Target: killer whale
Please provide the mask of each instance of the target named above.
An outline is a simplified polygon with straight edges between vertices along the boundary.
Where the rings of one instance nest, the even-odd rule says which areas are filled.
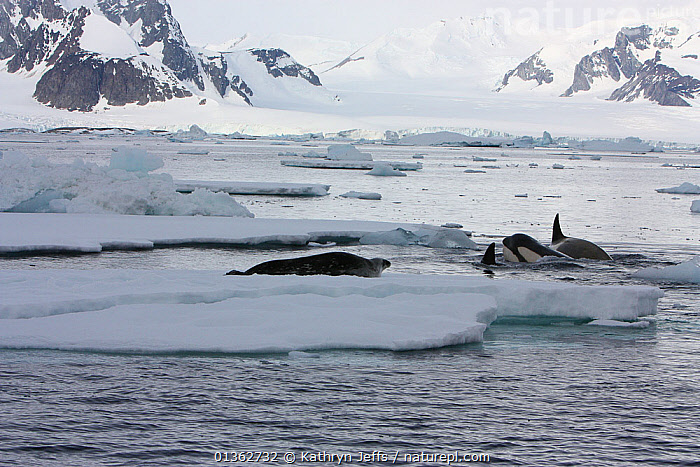
[[[319,254],[297,258],[274,260],[261,263],[244,271],[231,270],[225,275],[252,275],[256,274],[269,275],[328,275],[332,276],[349,275],[364,277],[379,277],[384,269],[388,268],[391,264],[388,260],[380,258],[367,259],[360,256],[344,252],[328,252]]]
[[[583,239],[564,236],[561,230],[559,219],[559,214],[556,214],[553,225],[552,239],[550,247],[555,250],[568,256],[575,259],[609,260],[613,260],[601,247],[589,241]]]
[[[517,233],[503,239],[503,256],[505,261],[514,262],[526,262],[530,263],[538,261],[544,257],[549,256],[565,258],[570,258],[568,255],[545,246],[532,237],[521,233]]]

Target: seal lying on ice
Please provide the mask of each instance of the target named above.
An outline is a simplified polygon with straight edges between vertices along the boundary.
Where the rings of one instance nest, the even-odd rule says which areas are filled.
[[[554,218],[551,248],[572,258],[577,259],[608,260],[613,260],[604,250],[592,242],[579,238],[567,237],[562,233],[559,221],[559,213]]]
[[[349,275],[364,277],[379,277],[384,269],[388,268],[391,264],[388,260],[380,258],[367,259],[353,254],[342,252],[328,252],[305,257],[267,261],[252,267],[244,272],[234,270],[230,271],[225,275],[251,275],[255,274],[270,275],[328,275],[332,276]]]

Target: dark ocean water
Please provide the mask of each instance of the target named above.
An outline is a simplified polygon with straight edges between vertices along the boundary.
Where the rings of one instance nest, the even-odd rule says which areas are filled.
[[[536,318],[497,321],[485,332],[484,343],[419,352],[357,351],[249,355],[194,353],[136,354],[0,349],[0,465],[40,466],[149,465],[274,465],[331,465],[341,459],[345,465],[447,465],[447,456],[458,452],[460,465],[479,464],[556,466],[647,465],[700,465],[700,286],[658,283],[667,292],[647,329],[592,327],[574,320]],[[661,160],[620,158],[594,166],[585,161],[576,173],[577,186],[567,191],[567,172],[521,170],[529,159],[551,164],[554,156],[523,153],[508,156],[521,164],[509,172],[504,165],[498,178],[466,181],[458,163],[468,155],[457,151],[428,149],[425,171],[401,181],[379,181],[357,174],[288,169],[288,181],[333,182],[334,187],[382,192],[386,200],[376,203],[330,197],[315,201],[283,198],[241,199],[260,217],[340,217],[433,222],[459,221],[483,244],[521,230],[546,241],[550,219],[556,211],[568,212],[567,231],[599,241],[614,256],[614,263],[579,262],[494,268],[495,278],[574,282],[590,285],[652,284],[630,277],[640,267],[676,265],[700,253],[700,216],[688,213],[689,199],[676,200],[649,192],[654,187],[677,185],[696,172],[661,169]],[[293,251],[285,249],[260,250],[179,248],[72,256],[0,257],[0,269],[48,268],[225,269],[246,267]],[[349,246],[342,250],[391,259],[391,272],[483,275],[476,263],[481,253],[394,246]],[[235,154],[254,153],[233,172],[218,171],[219,161],[179,155],[165,165],[180,178],[249,179],[277,168],[276,147],[258,142],[232,149]],[[468,198],[444,195],[446,179],[472,191]],[[529,199],[514,198],[524,177],[530,177]],[[97,152],[118,144],[100,139]],[[564,198],[538,198],[531,193],[553,193]],[[440,161],[430,170],[430,158]],[[232,166],[241,161],[230,155]]]

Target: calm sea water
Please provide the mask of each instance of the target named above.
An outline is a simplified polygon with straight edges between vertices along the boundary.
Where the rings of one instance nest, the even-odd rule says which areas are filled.
[[[456,452],[462,465],[489,463],[503,465],[700,465],[700,287],[663,283],[666,294],[649,329],[592,328],[566,319],[503,320],[490,326],[483,343],[424,352],[344,351],[259,355],[203,354],[124,354],[0,349],[0,465],[287,465],[325,465],[342,462],[354,465],[428,465],[446,465]],[[280,167],[278,152],[324,151],[326,147],[280,146],[266,141],[176,144],[157,138],[62,136],[6,136],[0,139],[0,149],[14,149],[64,162],[79,156],[106,165],[112,146],[137,144],[167,160],[164,170],[177,178],[325,183],[332,185],[331,196],[319,199],[236,197],[259,217],[371,219],[434,223],[459,222],[483,245],[520,230],[547,242],[554,214],[560,212],[565,233],[594,240],[614,255],[614,264],[585,262],[497,268],[495,278],[577,282],[584,284],[649,284],[629,277],[640,267],[673,265],[700,253],[700,216],[688,210],[693,197],[657,194],[654,189],[698,181],[700,170],[661,167],[663,163],[700,165],[700,156],[680,153],[637,156],[607,154],[599,161],[541,150],[362,147],[377,159],[410,160],[414,153],[424,154],[424,170],[399,179],[368,177],[364,173]],[[133,252],[108,252],[97,255],[0,258],[0,268],[61,268],[226,269],[246,267],[268,259],[299,254],[299,250],[202,249],[186,248]],[[342,250],[391,259],[393,272],[481,275],[479,253],[390,246],[349,246]],[[382,201],[348,200],[337,196],[349,190],[381,192]],[[176,154],[180,148],[205,147],[212,152],[204,157]],[[483,165],[498,165],[482,174],[463,173]],[[473,155],[498,159],[494,162],[473,162]],[[550,169],[555,162],[565,165],[565,170]],[[237,453],[253,452],[242,460]]]

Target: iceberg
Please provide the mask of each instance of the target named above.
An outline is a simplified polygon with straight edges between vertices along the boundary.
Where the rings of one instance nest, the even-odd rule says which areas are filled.
[[[700,200],[696,200],[691,203],[691,208],[690,208],[692,212],[700,213]]]
[[[281,352],[347,348],[401,350],[425,349],[480,341],[489,324],[499,318],[548,316],[590,320],[630,321],[656,313],[658,299],[664,294],[659,288],[640,286],[584,286],[569,284],[507,280],[496,281],[481,277],[385,274],[379,278],[362,278],[351,276],[224,276],[223,271],[63,270],[1,270],[0,275],[0,348],[92,349],[111,351],[148,351]]]

